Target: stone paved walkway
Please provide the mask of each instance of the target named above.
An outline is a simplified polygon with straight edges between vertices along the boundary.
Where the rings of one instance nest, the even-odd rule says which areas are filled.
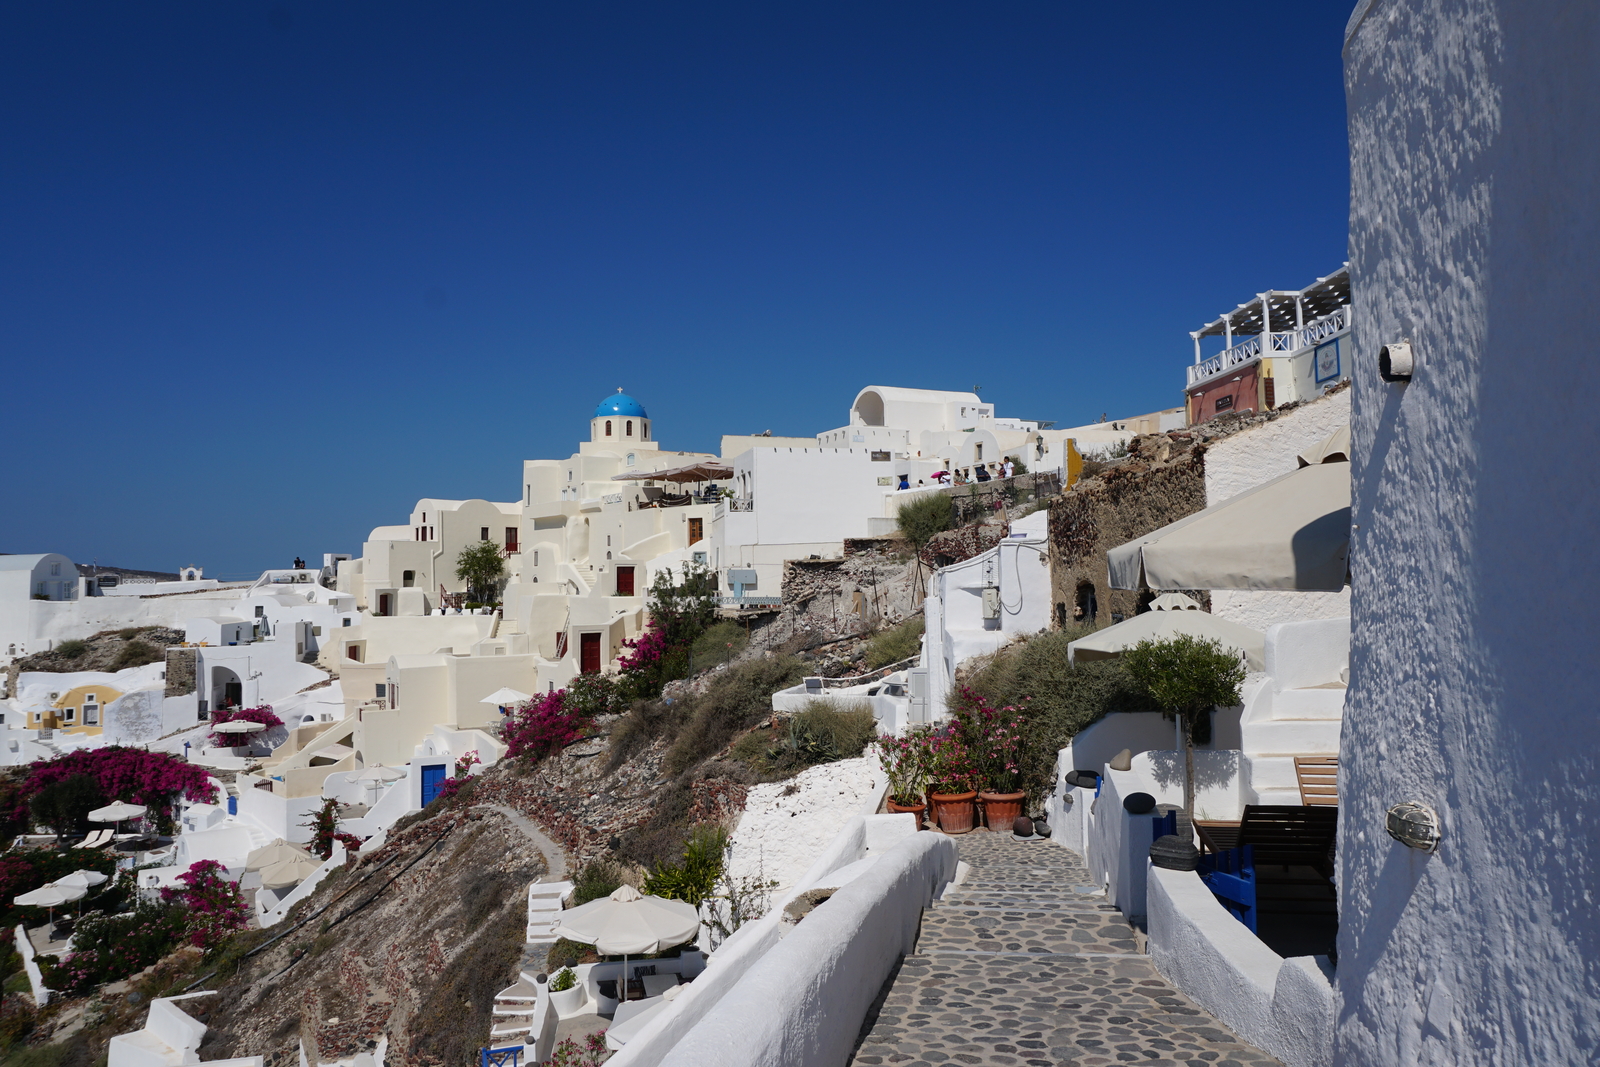
[[[916,952],[907,956],[867,1018],[852,1064],[924,1067],[997,1064],[1012,1067],[1135,1064],[1240,1067],[1279,1062],[1244,1043],[1168,983],[1139,949],[1132,929],[1089,878],[1076,853],[1048,842],[1018,841],[1010,835],[977,831],[956,839],[962,860],[972,867],[966,879],[924,914]]]

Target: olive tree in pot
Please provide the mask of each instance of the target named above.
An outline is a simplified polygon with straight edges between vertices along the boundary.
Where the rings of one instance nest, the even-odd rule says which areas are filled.
[[[1129,676],[1168,717],[1177,719],[1183,727],[1185,769],[1184,810],[1192,822],[1194,811],[1194,773],[1193,750],[1197,724],[1203,723],[1203,738],[1209,739],[1210,714],[1215,707],[1237,705],[1240,701],[1240,688],[1247,672],[1241,651],[1226,648],[1218,641],[1185,634],[1162,640],[1145,639],[1122,653],[1122,665]]]

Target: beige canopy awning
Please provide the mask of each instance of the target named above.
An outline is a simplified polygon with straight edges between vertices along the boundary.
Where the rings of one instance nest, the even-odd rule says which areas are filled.
[[[662,481],[674,483],[703,482],[731,478],[733,473],[731,466],[715,461],[702,461],[684,466],[649,472],[630,472],[613,476],[611,480],[624,481]]]
[[[1222,619],[1201,610],[1163,610],[1142,613],[1068,644],[1068,662],[1114,657],[1143,640],[1165,640],[1183,633],[1203,639],[1216,639],[1225,647],[1242,652],[1251,671],[1264,671],[1265,634],[1248,627]]]
[[[1347,582],[1351,509],[1351,489],[1348,429],[1334,435],[1301,457],[1306,466],[1116,548],[1108,554],[1110,586],[1119,589],[1237,589],[1338,592]]]

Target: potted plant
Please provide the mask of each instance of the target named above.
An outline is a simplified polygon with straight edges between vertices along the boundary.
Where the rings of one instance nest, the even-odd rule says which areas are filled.
[[[974,786],[976,776],[971,755],[959,737],[952,734],[931,737],[927,750],[928,762],[927,770],[931,800],[937,825],[948,835],[970,832],[974,826],[977,791]]]
[[[983,779],[984,788],[979,795],[983,802],[985,823],[991,831],[1004,832],[1012,829],[1017,818],[1021,815],[1026,793],[1021,788],[1020,752],[1022,741],[1022,725],[1019,719],[1006,719],[1003,714],[990,724],[982,751],[984,756]],[[1005,708],[1007,714],[1015,709]]]
[[[579,1014],[586,998],[584,988],[578,983],[575,971],[569,966],[564,966],[552,976],[549,982],[550,1001],[558,1016],[564,1018]]]
[[[923,795],[927,782],[925,767],[926,734],[912,733],[901,738],[886,734],[880,736],[877,743],[880,764],[888,780],[888,796],[885,804],[890,813],[910,813],[915,816],[917,828],[923,828],[927,805]]]

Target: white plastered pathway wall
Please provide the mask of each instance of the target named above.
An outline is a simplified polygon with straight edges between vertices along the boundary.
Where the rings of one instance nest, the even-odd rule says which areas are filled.
[[[881,777],[875,757],[870,756],[811,767],[788,781],[752,786],[747,793],[746,806],[734,833],[728,872],[735,879],[760,876],[778,883],[774,894],[781,897],[805,873],[839,833],[839,829],[871,799]]]

